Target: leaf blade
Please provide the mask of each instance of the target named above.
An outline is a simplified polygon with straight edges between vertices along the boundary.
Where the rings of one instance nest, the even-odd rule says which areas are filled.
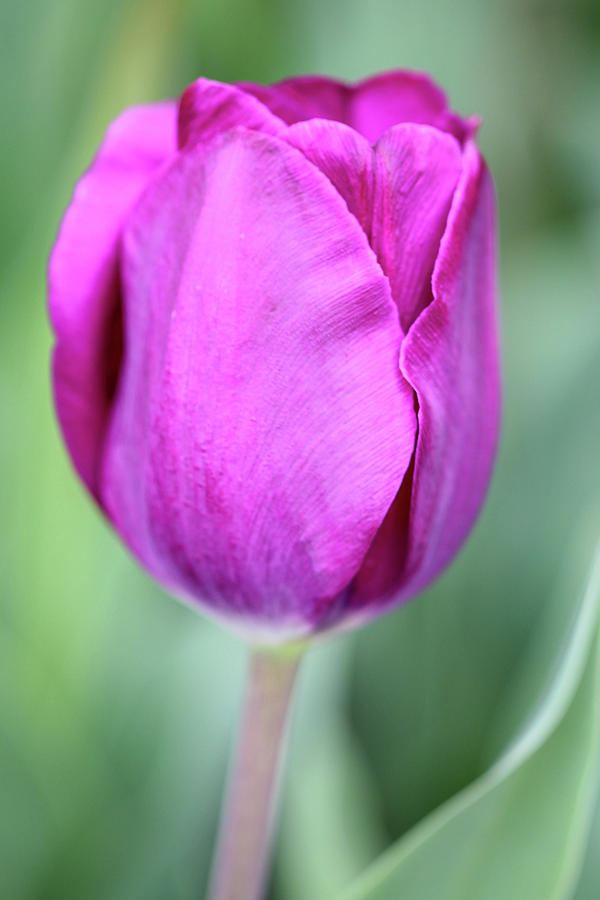
[[[415,900],[435,896],[443,900],[496,900],[509,896],[515,900],[559,900],[568,896],[576,879],[590,816],[591,797],[600,740],[600,636],[598,628],[600,601],[600,547],[596,553],[589,581],[555,675],[532,716],[497,762],[472,784],[434,811],[384,854],[343,894],[341,900]],[[550,797],[548,810],[542,802]],[[559,804],[562,811],[560,817],[555,814]]]

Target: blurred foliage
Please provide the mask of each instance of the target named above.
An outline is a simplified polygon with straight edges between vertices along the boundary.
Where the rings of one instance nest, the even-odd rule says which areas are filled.
[[[429,900],[432,896],[452,900],[506,900],[558,899],[571,896],[580,872],[597,781],[600,746],[600,545],[590,578],[559,659],[553,660],[552,679],[548,679],[547,632],[529,655],[527,669],[513,686],[514,699],[520,708],[529,682],[540,682],[540,674],[547,682],[541,698],[507,748],[486,772],[420,822],[364,872],[344,896],[344,900]]]
[[[164,3],[159,0],[5,0],[0,6],[0,66],[5,122],[0,150],[4,212],[0,228],[0,366],[2,505],[0,552],[0,851],[1,893],[11,900],[143,900],[199,897],[207,875],[227,755],[241,690],[244,650],[235,639],[163,595],[132,563],[73,477],[54,422],[48,380],[49,331],[43,306],[46,256],[75,179],[90,159],[108,122],[125,105],[175,94],[198,74],[225,79],[274,80],[292,73],[319,71],[350,78],[397,66],[429,70],[446,87],[457,110],[482,116],[481,142],[496,180],[501,216],[505,397],[505,426],[496,475],[485,510],[464,552],[444,577],[418,601],[358,633],[314,647],[301,678],[272,891],[273,900],[329,899],[393,840],[486,770],[523,722],[544,685],[537,658],[542,645],[549,671],[560,647],[600,524],[600,308],[600,15],[595,0],[371,0],[216,0]],[[575,900],[596,899],[600,880],[600,813],[596,815]]]

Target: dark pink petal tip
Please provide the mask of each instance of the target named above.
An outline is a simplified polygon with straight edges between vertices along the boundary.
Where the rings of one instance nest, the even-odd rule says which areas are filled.
[[[239,85],[247,94],[251,94],[279,118],[290,124],[314,118],[331,119],[349,125],[373,143],[388,129],[400,123],[427,124],[452,134],[462,143],[475,132],[478,122],[474,119],[464,119],[449,109],[445,94],[427,74],[405,70],[391,70],[355,83],[345,82],[323,76],[298,76],[267,86],[245,82]]]
[[[258,99],[237,86],[200,78],[191,84],[184,92],[179,102],[178,121],[178,142],[180,148],[197,143],[207,143],[214,137],[239,126],[273,135],[280,134],[285,128],[285,123]]]

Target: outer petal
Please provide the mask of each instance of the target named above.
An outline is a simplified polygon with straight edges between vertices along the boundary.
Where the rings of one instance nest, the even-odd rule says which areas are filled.
[[[120,292],[118,269],[118,242],[123,223],[136,200],[157,169],[175,150],[175,104],[166,103],[128,109],[112,124],[93,164],[79,182],[64,218],[49,263],[49,309],[56,337],[53,361],[54,390],[57,412],[67,446],[77,470],[91,492],[97,496],[97,470],[121,354]]]
[[[344,198],[365,231],[384,271],[390,280],[393,297],[397,304],[404,333],[431,299],[431,276],[453,196],[461,170],[461,150],[455,138],[429,126],[405,124],[396,126],[384,134],[374,148],[354,130],[337,122],[315,119],[291,126],[285,137],[324,172]]]
[[[388,128],[400,123],[428,124],[454,135],[461,141],[473,133],[478,123],[474,120],[464,120],[448,109],[445,93],[425,74],[400,69],[375,76],[353,85],[320,76],[305,76],[289,79],[270,86],[247,83],[239,85],[248,93],[256,97],[279,117],[289,124],[313,118],[333,119],[348,125],[355,129],[373,144]]]
[[[500,395],[496,309],[496,250],[495,207],[491,179],[473,142],[465,148],[464,165],[433,275],[434,302],[422,312],[403,343],[400,367],[416,391],[419,403],[419,428],[407,528],[401,528],[402,508],[408,506],[404,490],[388,515],[387,526],[376,539],[355,585],[352,606],[366,606],[386,590],[393,600],[414,595],[436,577],[459,549],[479,512],[490,477],[499,431]],[[394,534],[405,561],[400,578],[388,565]]]
[[[401,333],[387,283],[360,227],[328,180],[297,151],[277,139],[243,130],[228,134],[211,149],[196,147],[180,155],[162,181],[144,197],[127,232],[123,265],[126,282],[128,352],[107,448],[102,496],[117,526],[141,558],[165,579],[221,614],[272,627],[282,636],[314,630],[329,613],[329,603],[352,578],[398,490],[413,451],[415,431],[413,396],[397,367]]]
[[[216,135],[235,127],[240,126],[275,135],[285,130],[285,123],[257,98],[235,86],[201,78],[191,84],[184,92],[181,98],[179,108],[178,134],[180,147],[200,142],[206,143]]]

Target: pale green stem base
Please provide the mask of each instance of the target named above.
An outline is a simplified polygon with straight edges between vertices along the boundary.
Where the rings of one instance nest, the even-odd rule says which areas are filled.
[[[288,710],[300,657],[299,653],[281,654],[255,650],[250,660],[244,704],[236,751],[231,768],[209,894],[210,900],[261,900],[265,888],[282,747]]]

